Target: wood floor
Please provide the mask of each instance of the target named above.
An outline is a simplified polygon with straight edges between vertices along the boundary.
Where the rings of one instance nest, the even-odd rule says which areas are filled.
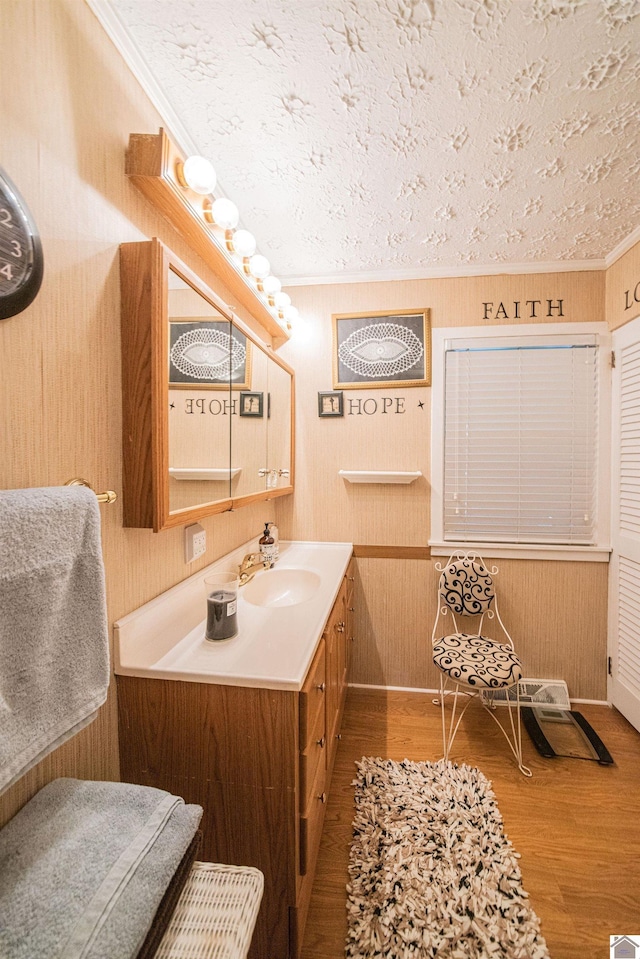
[[[495,725],[474,702],[469,708],[455,742],[452,760],[477,765],[491,781],[505,825],[505,832],[521,856],[523,882],[541,922],[551,959],[607,959],[610,934],[640,934],[640,736],[617,711],[605,707],[577,706],[605,742],[617,765],[605,768],[594,762],[569,759],[543,760],[524,733],[525,762],[533,769],[533,779],[526,779],[516,770],[507,746]],[[441,757],[440,714],[429,695],[349,689],[341,740],[338,749],[301,959],[342,959],[346,932],[345,893],[353,811],[354,763],[364,755],[394,759],[435,760]]]

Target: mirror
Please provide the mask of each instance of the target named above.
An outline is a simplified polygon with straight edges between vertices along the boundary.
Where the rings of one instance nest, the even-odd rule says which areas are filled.
[[[271,359],[261,350],[254,349],[249,389],[240,391],[234,410],[231,445],[231,456],[232,462],[242,463],[242,471],[232,479],[233,497],[250,495],[265,489],[265,483],[261,472],[267,463],[268,395],[268,365]]]
[[[123,408],[123,481],[124,525],[157,530],[187,524],[203,516],[293,492],[293,373],[288,366],[254,338],[248,327],[235,317],[230,309],[156,239],[147,242],[121,244]]]
[[[168,437],[169,509],[170,513],[229,498],[231,486],[230,457],[232,407],[231,396],[232,343],[231,322],[220,311],[170,267],[168,275]]]
[[[292,385],[289,370],[275,363],[270,363],[268,373],[268,386],[270,401],[270,413],[267,440],[267,457],[268,473],[266,479],[267,488],[280,486],[288,486],[292,480],[292,425],[293,421],[292,404]]]

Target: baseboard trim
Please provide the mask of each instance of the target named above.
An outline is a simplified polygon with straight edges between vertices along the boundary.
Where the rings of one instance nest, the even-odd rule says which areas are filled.
[[[612,704],[608,701],[604,701],[591,699],[577,698],[571,698],[571,703],[574,704],[592,705],[601,706],[606,706],[612,709]]]
[[[352,688],[373,690],[374,691],[386,691],[440,695],[440,690],[433,688],[403,687],[352,683],[347,684]],[[602,706],[612,708],[612,704],[607,701],[579,698],[571,698],[571,703],[576,704]]]
[[[440,689],[435,689],[411,687],[388,686],[353,683],[349,683],[348,686],[352,688],[364,689],[380,691],[387,691],[428,694],[440,694]]]

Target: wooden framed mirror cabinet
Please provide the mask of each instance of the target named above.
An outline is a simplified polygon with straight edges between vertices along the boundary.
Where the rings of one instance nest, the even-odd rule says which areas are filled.
[[[158,240],[121,244],[123,420],[123,494],[125,527],[150,528],[155,531],[186,524],[212,514],[293,492],[294,452],[294,378],[292,369],[265,346],[220,298]]]

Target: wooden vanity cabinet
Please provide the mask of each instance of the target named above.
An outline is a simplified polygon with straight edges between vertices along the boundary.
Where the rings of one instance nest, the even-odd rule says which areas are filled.
[[[351,661],[353,645],[355,638],[354,632],[355,628],[355,558],[352,557],[346,575],[346,671],[349,672]]]
[[[345,698],[348,667],[349,613],[352,560],[300,692],[121,676],[117,676],[121,771],[122,779],[167,790],[203,807],[203,860],[258,867],[265,875],[265,890],[249,956],[254,959],[296,959],[300,954]]]
[[[326,714],[327,738],[327,767],[330,772],[333,768],[337,744],[340,738],[340,731],[347,686],[347,679],[353,639],[353,595],[355,562],[352,558],[343,583],[343,587],[334,606],[324,634],[327,650],[327,691]]]

